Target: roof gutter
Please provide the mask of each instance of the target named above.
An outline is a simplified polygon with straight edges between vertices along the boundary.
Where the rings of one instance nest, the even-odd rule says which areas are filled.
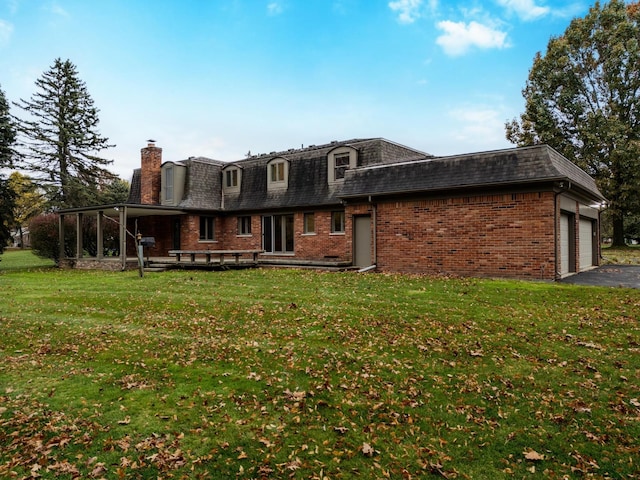
[[[490,188],[512,186],[562,182],[567,182],[572,183],[565,177],[550,177],[543,179],[501,182],[497,182],[480,184],[470,184],[454,185],[447,187],[441,187],[430,189],[422,189],[376,192],[366,192],[348,195],[343,195],[339,196],[345,200],[366,197],[370,199],[373,197],[396,196],[411,194],[428,193],[449,192],[459,190],[467,190],[471,188]],[[604,201],[607,199],[598,192],[596,196],[593,191],[578,187],[583,191]]]

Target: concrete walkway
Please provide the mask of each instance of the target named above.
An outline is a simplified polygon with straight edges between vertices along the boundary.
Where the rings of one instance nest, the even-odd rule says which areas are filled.
[[[582,285],[617,287],[623,287],[640,289],[640,266],[636,265],[605,265],[589,271],[579,273],[575,275],[560,280],[561,283],[566,283]]]

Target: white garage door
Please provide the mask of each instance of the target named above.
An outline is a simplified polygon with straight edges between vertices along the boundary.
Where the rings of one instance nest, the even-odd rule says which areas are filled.
[[[590,219],[580,219],[579,233],[580,235],[579,245],[580,251],[580,271],[590,267],[594,265],[593,258],[593,243],[594,239],[593,230],[593,221]]]
[[[563,275],[570,273],[570,226],[570,216],[565,214],[561,214],[560,221],[560,247],[561,263],[560,273]]]

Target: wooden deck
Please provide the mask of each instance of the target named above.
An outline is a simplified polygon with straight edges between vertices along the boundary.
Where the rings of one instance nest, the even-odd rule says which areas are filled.
[[[225,265],[230,265],[225,261],[225,257],[234,257],[233,265],[237,266],[251,264],[257,267],[258,261],[258,254],[265,252],[262,250],[169,250],[169,255],[176,258],[176,263],[183,265],[197,265],[197,259],[203,259],[205,265],[216,265],[221,267]],[[188,258],[188,262],[184,260],[184,256]]]

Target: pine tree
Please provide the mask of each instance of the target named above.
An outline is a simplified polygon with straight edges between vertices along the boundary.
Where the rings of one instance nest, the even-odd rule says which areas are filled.
[[[0,87],[0,168],[7,167],[11,167],[13,163],[13,153],[12,146],[15,142],[16,137],[15,126],[10,115],[9,106],[4,93]]]
[[[0,88],[0,168],[12,166],[13,153],[12,146],[15,140],[15,133],[14,126],[9,113],[9,107],[4,92]],[[0,173],[0,254],[3,253],[5,247],[11,237],[10,227],[13,222],[13,212],[15,204],[15,195],[2,175]]]
[[[40,185],[50,196],[49,200],[52,206],[66,208],[88,205],[97,192],[99,184],[115,176],[105,168],[113,161],[99,157],[98,153],[113,146],[98,131],[98,112],[84,82],[80,79],[75,65],[68,60],[64,61],[58,58],[49,71],[45,72],[36,82],[37,92],[29,99],[14,103],[27,114],[28,119],[15,119],[18,126],[21,166],[34,173],[34,179],[41,181]]]

